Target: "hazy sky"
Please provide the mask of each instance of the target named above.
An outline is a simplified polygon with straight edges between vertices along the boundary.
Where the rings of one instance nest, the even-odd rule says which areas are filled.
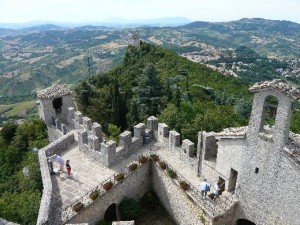
[[[234,20],[246,17],[260,17],[268,19],[272,19],[289,20],[300,23],[300,0],[0,0],[0,23],[9,23],[35,21],[81,22],[94,21],[102,21],[108,18],[119,17],[129,19],[146,19],[166,17],[186,17],[192,20],[213,21],[225,21]]]

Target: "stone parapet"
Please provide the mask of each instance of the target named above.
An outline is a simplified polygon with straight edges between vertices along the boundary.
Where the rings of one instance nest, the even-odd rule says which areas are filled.
[[[43,148],[38,152],[39,160],[40,167],[43,185],[43,192],[37,221],[37,225],[48,225],[48,221],[51,217],[50,213],[51,211],[51,202],[53,193],[52,190],[52,183],[50,175],[50,170],[47,158],[55,154],[61,155],[59,154],[63,153],[61,152],[66,150],[72,146],[75,141],[74,137],[74,133],[70,133],[62,137]]]
[[[148,120],[148,127],[146,130],[146,126],[144,123],[140,123],[134,126],[134,135],[129,131],[125,131],[119,135],[119,143],[118,148],[115,141],[108,141],[103,140],[102,135],[101,125],[97,123],[92,123],[90,118],[86,117],[82,117],[82,112],[75,112],[73,122],[78,134],[78,139],[79,149],[86,154],[108,167],[112,166],[126,158],[133,153],[141,148],[146,142],[146,134],[147,136],[147,141],[150,141],[154,137],[153,133],[156,131],[152,129],[157,127],[157,117],[150,117]],[[69,108],[71,114],[74,112],[73,108]]]

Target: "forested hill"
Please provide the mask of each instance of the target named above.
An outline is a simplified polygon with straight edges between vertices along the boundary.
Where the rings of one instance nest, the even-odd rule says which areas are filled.
[[[91,79],[92,89],[90,91],[86,82],[81,83],[77,89],[77,99],[81,109],[91,117],[94,121],[98,121],[103,127],[105,132],[107,132],[109,123],[114,124],[123,129],[132,128],[133,125],[141,121],[145,121],[147,117],[153,115],[157,116],[161,114],[161,118],[173,128],[184,134],[184,136],[195,140],[197,132],[201,127],[206,130],[220,130],[225,127],[243,125],[249,113],[249,103],[250,96],[247,90],[248,87],[239,79],[224,76],[201,65],[190,61],[166,50],[146,43],[141,43],[140,49],[129,45],[122,64],[118,67],[108,73],[101,74]],[[235,111],[233,104],[237,104],[240,108]]]
[[[91,79],[91,89],[86,82],[81,83],[76,90],[78,104],[83,112],[102,125],[105,132],[109,135],[115,137],[119,130],[132,129],[133,125],[145,120],[152,115],[157,116],[172,128],[183,134],[183,138],[189,138],[195,142],[198,130],[219,131],[226,127],[246,125],[250,114],[252,101],[247,85],[240,79],[232,77],[226,77],[204,66],[190,61],[162,48],[142,42],[140,48],[129,46],[127,50],[122,64],[110,72],[97,75]]]

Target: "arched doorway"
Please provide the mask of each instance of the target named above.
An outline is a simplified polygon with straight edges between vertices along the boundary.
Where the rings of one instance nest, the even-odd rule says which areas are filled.
[[[237,221],[237,225],[256,225],[256,224],[248,220],[244,219],[240,219],[238,220]]]
[[[104,216],[104,220],[107,221],[117,221],[117,205],[114,203],[110,205],[107,209]]]
[[[54,108],[56,113],[60,113],[61,112],[62,104],[62,98],[55,98],[54,100],[53,98],[52,105],[53,103],[53,108]]]

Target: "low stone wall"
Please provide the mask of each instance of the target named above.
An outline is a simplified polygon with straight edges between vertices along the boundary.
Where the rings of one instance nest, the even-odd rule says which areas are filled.
[[[158,165],[153,164],[152,169],[152,183],[154,191],[156,192],[160,200],[170,215],[176,222],[179,225],[185,225],[189,224],[198,225],[204,225],[200,219],[200,215],[202,215],[202,211],[199,207],[192,203],[192,202],[182,190],[173,182],[171,178],[167,176],[163,170],[157,166]],[[208,223],[204,223],[207,225]]]
[[[72,224],[81,223],[89,223],[90,225],[94,225],[99,220],[103,219],[105,212],[110,205],[114,203],[119,204],[123,198],[127,197],[137,199],[141,198],[146,192],[150,190],[150,179],[149,172],[150,162],[147,162],[139,167],[136,171],[131,172],[129,176],[121,182],[114,185],[111,190],[107,191],[99,196],[97,199],[86,208],[81,211],[68,222]]]
[[[71,132],[66,135],[63,136],[57,140],[51,143],[44,148],[39,151],[45,151],[47,157],[54,155],[52,154],[57,154],[59,155],[64,151],[66,150],[71,146],[75,144],[75,139],[74,134],[75,133]]]
[[[182,162],[190,168],[192,173],[196,174],[197,175],[198,174],[199,158],[197,155],[197,150],[194,143],[189,140],[190,139],[185,139],[181,141],[181,135],[177,132],[173,130],[171,131],[168,130],[168,126],[164,123],[159,123],[158,125],[157,134],[157,138],[158,142],[165,146],[166,150],[167,149],[176,155],[181,162]]]
[[[48,221],[51,217],[50,212],[51,207],[52,191],[52,183],[50,175],[50,169],[48,163],[47,157],[48,157],[54,154],[61,154],[61,152],[69,148],[75,142],[73,133],[70,133],[66,135],[53,142],[40,150],[38,154],[39,156],[39,161],[42,179],[43,185],[43,192],[37,221],[37,225],[47,225]]]

